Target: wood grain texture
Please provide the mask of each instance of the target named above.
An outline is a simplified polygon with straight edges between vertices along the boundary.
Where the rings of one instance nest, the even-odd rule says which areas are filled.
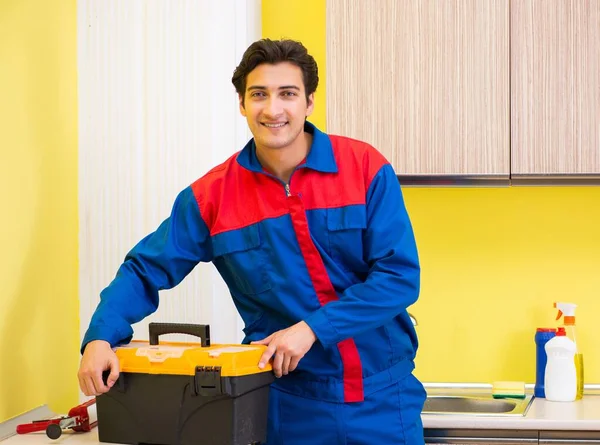
[[[393,163],[398,174],[417,175],[459,174],[464,175],[508,175],[510,166],[509,65],[509,19],[508,0],[446,0],[442,1],[410,0],[327,0],[327,128],[330,133],[341,134],[370,142]]]
[[[510,9],[511,19],[511,96],[512,170],[514,175],[543,174],[600,174],[600,0],[512,0]]]

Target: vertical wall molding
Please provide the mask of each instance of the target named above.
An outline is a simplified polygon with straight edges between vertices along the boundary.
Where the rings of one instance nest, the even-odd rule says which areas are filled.
[[[248,45],[260,36],[261,1],[213,0],[78,0],[79,147],[79,262],[80,336],[84,334],[103,288],[111,281],[128,250],[143,237],[154,230],[169,214],[176,195],[193,181],[243,147],[251,136],[244,119],[239,113],[236,95],[230,80],[234,69]],[[240,342],[242,324],[225,285],[212,264],[199,264],[181,284],[173,290],[161,292],[160,307],[155,314],[134,326],[134,338],[147,339],[147,326],[150,321],[210,323],[214,342]],[[168,339],[189,340],[185,337],[173,336]]]

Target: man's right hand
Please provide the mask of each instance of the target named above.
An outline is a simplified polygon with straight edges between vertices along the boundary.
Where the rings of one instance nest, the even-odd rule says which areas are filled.
[[[108,392],[119,377],[119,362],[115,353],[108,342],[101,340],[95,340],[88,343],[85,348],[81,361],[78,373],[79,385],[84,394],[88,396],[96,396]],[[110,370],[110,374],[107,380],[107,385],[104,384],[102,375],[105,370]]]

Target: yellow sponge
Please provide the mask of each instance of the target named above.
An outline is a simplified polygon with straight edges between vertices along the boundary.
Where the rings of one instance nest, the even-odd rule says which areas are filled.
[[[512,398],[525,399],[525,383],[516,381],[497,381],[492,383],[492,396],[497,399],[504,398]]]

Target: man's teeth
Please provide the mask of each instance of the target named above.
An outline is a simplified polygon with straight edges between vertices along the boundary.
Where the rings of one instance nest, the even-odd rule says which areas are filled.
[[[266,126],[267,127],[272,128],[276,128],[284,126],[287,123],[283,122],[285,123],[272,124],[264,123],[262,124]]]

